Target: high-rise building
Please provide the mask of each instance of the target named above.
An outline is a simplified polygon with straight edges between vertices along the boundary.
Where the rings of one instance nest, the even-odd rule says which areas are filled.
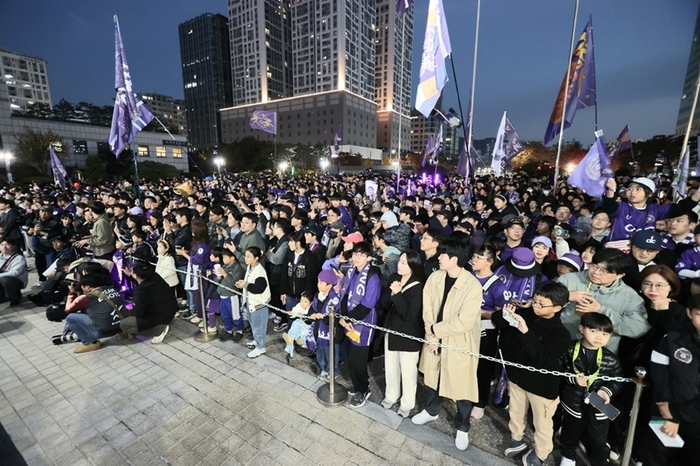
[[[375,30],[376,0],[296,0],[292,6],[292,27],[294,90],[294,96],[334,90],[345,90],[369,100],[375,100]]]
[[[233,88],[233,106],[263,102],[292,96],[292,50],[290,0],[229,0],[229,27]]]
[[[377,0],[376,11],[376,20],[375,101],[378,105],[377,128],[377,147],[389,153],[411,151],[411,97],[413,25],[413,8],[409,8],[404,15],[397,14],[395,0]]]
[[[159,118],[172,134],[174,128],[176,134],[187,135],[187,125],[185,109],[186,105],[185,101],[181,99],[176,99],[170,96],[154,93],[144,93],[137,95],[147,106],[152,113]]]
[[[222,15],[207,13],[179,24],[179,32],[188,136],[189,142],[196,149],[204,149],[217,144],[219,140],[219,109],[232,105],[231,58],[228,19]]]
[[[700,72],[700,9],[699,9],[695,27],[684,85],[676,127],[676,136],[684,135],[686,131],[694,98],[697,80]],[[691,130],[691,136],[700,134],[700,105],[697,105]]]
[[[23,112],[36,103],[52,105],[48,80],[46,61],[41,58],[24,55],[0,48],[0,61],[2,65],[2,77],[7,87],[11,111],[16,112]]]

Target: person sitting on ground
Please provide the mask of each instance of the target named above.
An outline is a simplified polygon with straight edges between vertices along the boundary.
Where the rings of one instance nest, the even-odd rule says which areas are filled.
[[[137,284],[132,293],[133,305],[119,325],[126,339],[131,335],[153,336],[152,343],[157,344],[162,342],[169,330],[169,325],[178,310],[178,303],[175,295],[162,277],[156,273],[154,268],[150,264],[136,262],[131,270],[124,271],[134,279]]]
[[[10,301],[10,306],[15,306],[19,304],[22,297],[21,290],[27,287],[28,281],[28,269],[25,256],[21,252],[17,253],[17,244],[16,240],[9,238],[5,238],[0,244],[0,302]]]
[[[112,277],[105,269],[90,270],[80,277],[80,282],[71,282],[65,308],[67,329],[76,334],[82,345],[74,349],[73,353],[85,353],[100,349],[102,345],[100,338],[114,335],[119,330],[120,316],[124,308],[124,303],[120,294],[114,287]],[[79,288],[83,294],[77,293]]]

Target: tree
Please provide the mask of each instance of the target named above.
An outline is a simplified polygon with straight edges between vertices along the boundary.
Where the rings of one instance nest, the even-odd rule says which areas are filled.
[[[57,152],[67,153],[67,149],[63,144],[61,137],[51,131],[43,132],[39,131],[35,131],[27,127],[23,132],[16,135],[17,139],[17,147],[15,155],[20,161],[34,168],[44,175],[50,175],[49,163],[50,159],[49,150],[50,145],[59,146]]]
[[[46,118],[53,116],[53,111],[51,105],[47,103],[39,102],[35,102],[34,104],[30,105],[27,109],[25,113],[26,115],[35,116],[39,117]]]
[[[56,118],[67,120],[76,118],[76,112],[75,108],[73,104],[62,98],[53,108],[53,112]]]
[[[275,150],[274,143],[267,141],[260,141],[252,137],[247,137],[239,141],[220,146],[219,151],[219,156],[223,157],[226,163],[227,170],[234,172],[252,171],[257,172],[263,171],[272,168]],[[278,146],[278,159],[281,154]]]
[[[98,156],[91,155],[86,158],[85,165],[85,177],[89,180],[95,181],[102,180],[106,179],[108,175],[103,160]]]

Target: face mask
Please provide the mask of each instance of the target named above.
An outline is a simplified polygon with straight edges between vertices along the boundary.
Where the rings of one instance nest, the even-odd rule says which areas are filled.
[[[338,233],[334,231],[330,231],[329,233],[329,237],[332,239],[334,239],[338,237]]]

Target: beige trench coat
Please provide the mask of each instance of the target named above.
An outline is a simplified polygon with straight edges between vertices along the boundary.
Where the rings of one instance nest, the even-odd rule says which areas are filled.
[[[431,274],[426,283],[423,295],[423,318],[425,323],[433,326],[434,337],[426,338],[431,341],[441,340],[442,344],[478,353],[480,349],[482,288],[477,279],[466,270],[462,270],[449,293],[446,302],[441,322],[435,323],[442,303],[446,272],[438,271]],[[439,395],[454,400],[467,400],[478,403],[477,367],[478,358],[442,348],[439,355],[432,355],[426,343],[422,350],[418,369],[424,374],[424,384],[436,390],[439,384]]]

